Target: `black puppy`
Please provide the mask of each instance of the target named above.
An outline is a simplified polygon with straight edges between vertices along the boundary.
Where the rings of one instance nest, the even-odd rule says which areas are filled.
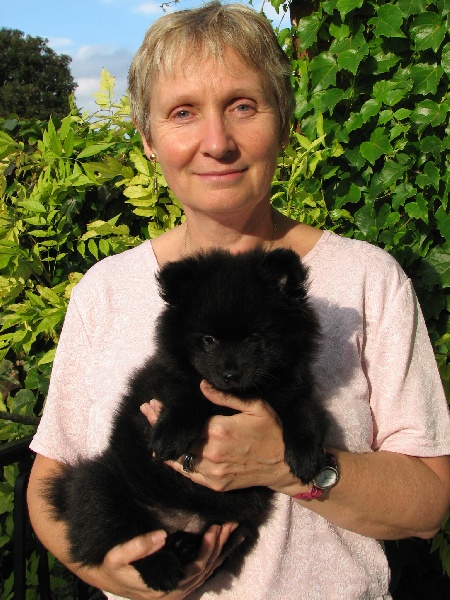
[[[200,381],[205,379],[218,389],[245,399],[261,398],[275,409],[282,423],[286,460],[292,472],[307,484],[325,463],[323,446],[327,425],[325,413],[318,400],[311,369],[319,331],[317,320],[307,300],[306,271],[296,254],[289,250],[256,250],[235,255],[217,250],[168,264],[158,274],[159,291],[166,303],[157,323],[157,351],[130,379],[128,392],[119,405],[107,449],[99,457],[64,466],[59,474],[47,482],[46,495],[57,519],[67,522],[71,559],[84,565],[99,565],[110,548],[141,534],[163,527],[169,534],[163,549],[133,564],[149,588],[167,591],[175,588],[184,575],[184,566],[196,558],[204,532],[212,525],[233,521],[240,524],[223,549],[227,557],[221,568],[237,574],[245,556],[257,540],[259,527],[269,516],[272,491],[258,487],[220,493],[194,483],[167,466],[163,461],[178,459],[201,437],[208,418],[223,411],[200,393]],[[138,407],[152,398],[160,399],[163,406],[156,425],[152,428]]]

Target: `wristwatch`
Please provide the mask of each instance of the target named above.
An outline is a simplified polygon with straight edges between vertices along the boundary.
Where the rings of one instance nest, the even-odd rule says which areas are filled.
[[[311,488],[305,493],[300,493],[293,496],[293,498],[299,499],[310,500],[318,498],[335,486],[339,479],[339,473],[335,456],[331,453],[325,450],[325,456],[327,461],[327,465],[323,467],[313,479]]]

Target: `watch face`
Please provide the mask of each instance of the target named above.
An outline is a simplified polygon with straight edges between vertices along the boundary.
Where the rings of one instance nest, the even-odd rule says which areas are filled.
[[[323,468],[315,478],[314,481],[315,485],[320,489],[324,490],[328,490],[336,484],[338,480],[338,473],[336,469],[332,467],[328,466]]]

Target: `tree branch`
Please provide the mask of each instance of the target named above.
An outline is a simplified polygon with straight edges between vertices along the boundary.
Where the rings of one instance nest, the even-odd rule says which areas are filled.
[[[0,411],[0,419],[7,420],[16,423],[27,425],[38,425],[40,421],[40,417],[29,416],[13,413],[2,411]]]

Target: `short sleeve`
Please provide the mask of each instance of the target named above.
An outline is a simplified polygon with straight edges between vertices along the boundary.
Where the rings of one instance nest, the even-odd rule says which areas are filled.
[[[45,407],[38,429],[31,443],[32,450],[49,458],[64,462],[73,462],[77,457],[86,456],[86,442],[87,426],[89,415],[89,396],[85,388],[85,371],[90,348],[88,337],[76,303],[76,288],[74,288],[69,304],[54,361],[48,396],[46,400]]]
[[[374,426],[373,450],[386,450],[425,457],[450,454],[450,431],[448,407],[424,319],[411,283],[409,279],[402,279],[389,287],[383,299],[383,305],[378,314],[378,320],[366,344],[365,359],[370,389],[370,401]]]

